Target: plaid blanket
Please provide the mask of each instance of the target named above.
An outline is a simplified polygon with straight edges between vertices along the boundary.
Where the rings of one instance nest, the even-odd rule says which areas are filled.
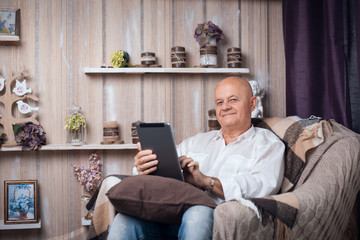
[[[96,240],[106,240],[108,233],[108,228],[114,218],[116,213],[115,209],[111,203],[106,195],[105,195],[109,189],[118,183],[123,179],[128,176],[122,175],[110,175],[106,177],[97,191],[97,192],[89,202],[94,204],[87,205],[88,210],[94,208],[94,212],[90,226],[87,239]]]
[[[302,174],[308,161],[307,156],[308,151],[317,147],[324,142],[324,135],[332,135],[332,130],[331,125],[328,121],[313,117],[306,119],[301,119],[297,117],[289,117],[285,118],[252,119],[254,126],[269,129],[279,137],[285,143],[285,170],[283,183],[281,189],[281,194],[268,197],[250,199],[257,207],[261,215],[262,223],[265,225],[270,218],[273,219],[275,239],[289,239],[291,230],[296,220],[299,204],[297,197],[290,192],[296,187],[300,177],[305,178]],[[315,166],[317,160],[311,164]],[[306,174],[310,173],[309,169]]]

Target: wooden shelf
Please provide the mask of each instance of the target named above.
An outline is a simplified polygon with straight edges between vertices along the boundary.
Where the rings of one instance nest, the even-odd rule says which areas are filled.
[[[98,68],[84,67],[83,69],[84,73],[89,74],[108,74],[112,73],[114,74],[118,73],[129,74],[140,74],[159,73],[172,74],[170,73],[197,74],[235,74],[239,75],[244,74],[249,74],[249,68]]]
[[[0,230],[12,230],[29,229],[40,229],[41,227],[41,221],[40,219],[38,223],[34,223],[12,224],[4,224],[4,220],[1,219],[0,222]]]
[[[137,147],[136,144],[106,144],[108,145],[102,144],[87,144],[79,146],[74,146],[67,144],[47,144],[49,145],[45,145],[40,148],[40,151],[59,151],[64,150],[62,151],[67,151],[72,150],[70,151],[77,150],[131,150],[135,149],[136,151]],[[14,147],[1,147],[0,151],[8,151],[13,152],[18,151],[22,151],[21,146],[18,146]]]

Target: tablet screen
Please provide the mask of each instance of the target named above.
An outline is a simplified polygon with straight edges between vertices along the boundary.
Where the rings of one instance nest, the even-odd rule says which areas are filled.
[[[182,171],[178,157],[175,143],[171,128],[170,123],[136,123],[137,133],[143,150],[149,149],[153,150],[153,153],[157,155],[157,158],[159,162],[156,171],[151,174],[155,175],[173,178],[184,182]]]

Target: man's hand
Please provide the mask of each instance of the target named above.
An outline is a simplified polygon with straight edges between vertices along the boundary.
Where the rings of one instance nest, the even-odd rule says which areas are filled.
[[[199,167],[199,163],[194,161],[192,158],[189,158],[185,156],[181,156],[179,159],[180,161],[181,167],[183,170],[183,174],[186,181],[187,182],[196,186],[200,188],[205,189],[209,184],[209,177],[200,172]],[[210,180],[211,182],[211,177]]]
[[[153,154],[152,150],[142,150],[140,142],[138,142],[137,145],[137,147],[139,151],[134,158],[134,165],[136,168],[140,176],[141,175],[145,175],[149,174],[153,172],[157,169],[158,159],[157,161],[157,156],[154,154]]]

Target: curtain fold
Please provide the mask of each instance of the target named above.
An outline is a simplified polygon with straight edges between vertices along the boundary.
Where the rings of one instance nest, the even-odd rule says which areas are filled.
[[[286,89],[287,115],[295,115],[305,118],[313,115],[328,119],[334,119],[338,122],[358,132],[360,121],[360,99],[358,95],[360,87],[359,76],[359,53],[360,47],[359,34],[359,11],[355,11],[359,6],[359,0],[324,0],[320,1],[308,0],[283,0],[283,24],[286,66]]]

